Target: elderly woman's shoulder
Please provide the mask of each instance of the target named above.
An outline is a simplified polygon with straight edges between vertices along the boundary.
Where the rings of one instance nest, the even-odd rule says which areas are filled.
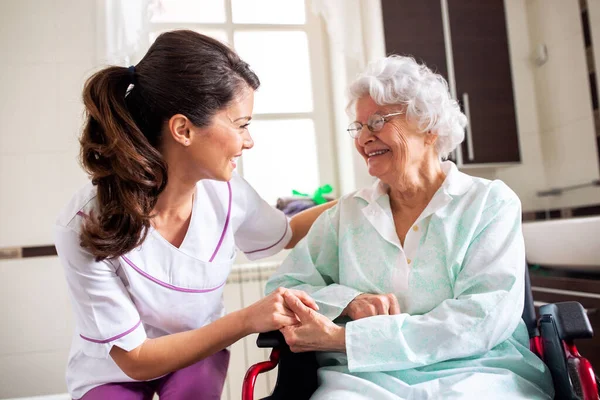
[[[517,194],[505,183],[500,179],[491,180],[473,177],[473,185],[472,192],[478,197],[484,197],[487,204],[502,204],[511,203],[520,204],[520,200]]]
[[[339,208],[345,208],[349,206],[357,204],[357,202],[368,202],[368,199],[373,196],[372,188],[368,187],[367,188],[359,189],[341,196],[338,200],[338,204],[334,207]]]

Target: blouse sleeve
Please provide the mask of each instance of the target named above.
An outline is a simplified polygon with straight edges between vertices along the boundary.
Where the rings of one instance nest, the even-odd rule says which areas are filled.
[[[97,358],[107,358],[113,345],[128,351],[141,345],[147,337],[138,312],[122,281],[116,273],[116,269],[110,261],[96,261],[92,255],[80,246],[79,234],[73,229],[58,225],[55,230],[55,242],[58,254],[64,269],[75,318],[76,331],[80,345],[86,355]]]
[[[245,215],[244,219],[234,234],[236,245],[251,260],[255,260],[267,257],[275,254],[284,249],[287,244],[291,239],[292,235],[288,219],[284,213],[268,204],[243,178],[236,174],[233,178],[233,190],[238,191],[237,196],[243,196],[242,203],[245,209]]]

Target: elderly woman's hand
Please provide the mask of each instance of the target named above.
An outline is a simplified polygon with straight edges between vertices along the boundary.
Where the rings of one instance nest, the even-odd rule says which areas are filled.
[[[335,324],[326,317],[308,307],[292,292],[286,291],[283,295],[286,306],[295,313],[299,321],[298,324],[285,327],[280,330],[284,337],[292,352],[323,351],[338,351],[345,352],[345,329]]]
[[[306,307],[310,309],[319,310],[316,303],[305,291],[291,289],[277,288],[274,292],[245,308],[239,311],[246,329],[246,333],[254,333],[267,332],[280,329],[289,325],[297,324],[298,320],[295,314],[287,305],[284,299],[284,294],[289,292],[294,296]]]
[[[353,299],[344,310],[341,315],[350,317],[353,320],[379,315],[396,315],[401,313],[398,301],[395,295],[390,293],[391,294],[362,294]]]

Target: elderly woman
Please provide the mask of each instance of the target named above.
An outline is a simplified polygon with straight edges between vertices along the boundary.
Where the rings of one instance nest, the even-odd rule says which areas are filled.
[[[371,63],[350,87],[350,110],[355,110],[355,120],[348,130],[371,175],[377,178],[374,185],[341,198],[337,206],[322,214],[303,241],[299,243],[267,285],[267,293],[281,287],[304,290],[317,301],[319,312],[310,309],[291,293],[283,294],[287,304],[297,314],[299,324],[281,330],[293,352],[320,350],[319,388],[313,399],[518,399],[550,399],[553,395],[551,376],[545,366],[528,348],[528,335],[521,317],[524,299],[524,244],[521,231],[521,208],[519,198],[502,182],[472,177],[458,171],[451,161],[442,161],[463,139],[466,119],[449,93],[445,80],[411,58],[393,56]],[[344,316],[349,322],[339,325],[331,321]]]

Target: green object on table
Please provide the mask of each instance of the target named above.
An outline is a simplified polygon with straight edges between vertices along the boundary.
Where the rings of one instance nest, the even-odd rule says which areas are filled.
[[[314,192],[312,196],[308,194],[299,192],[295,190],[292,190],[292,194],[296,196],[309,197],[318,205],[323,204],[327,202],[327,200],[324,195],[332,192],[333,188],[328,184],[321,186]]]
[[[534,265],[530,265],[529,268],[530,272],[532,272],[537,275],[548,276],[549,274],[549,272],[543,269],[542,268],[539,264],[532,264]]]

